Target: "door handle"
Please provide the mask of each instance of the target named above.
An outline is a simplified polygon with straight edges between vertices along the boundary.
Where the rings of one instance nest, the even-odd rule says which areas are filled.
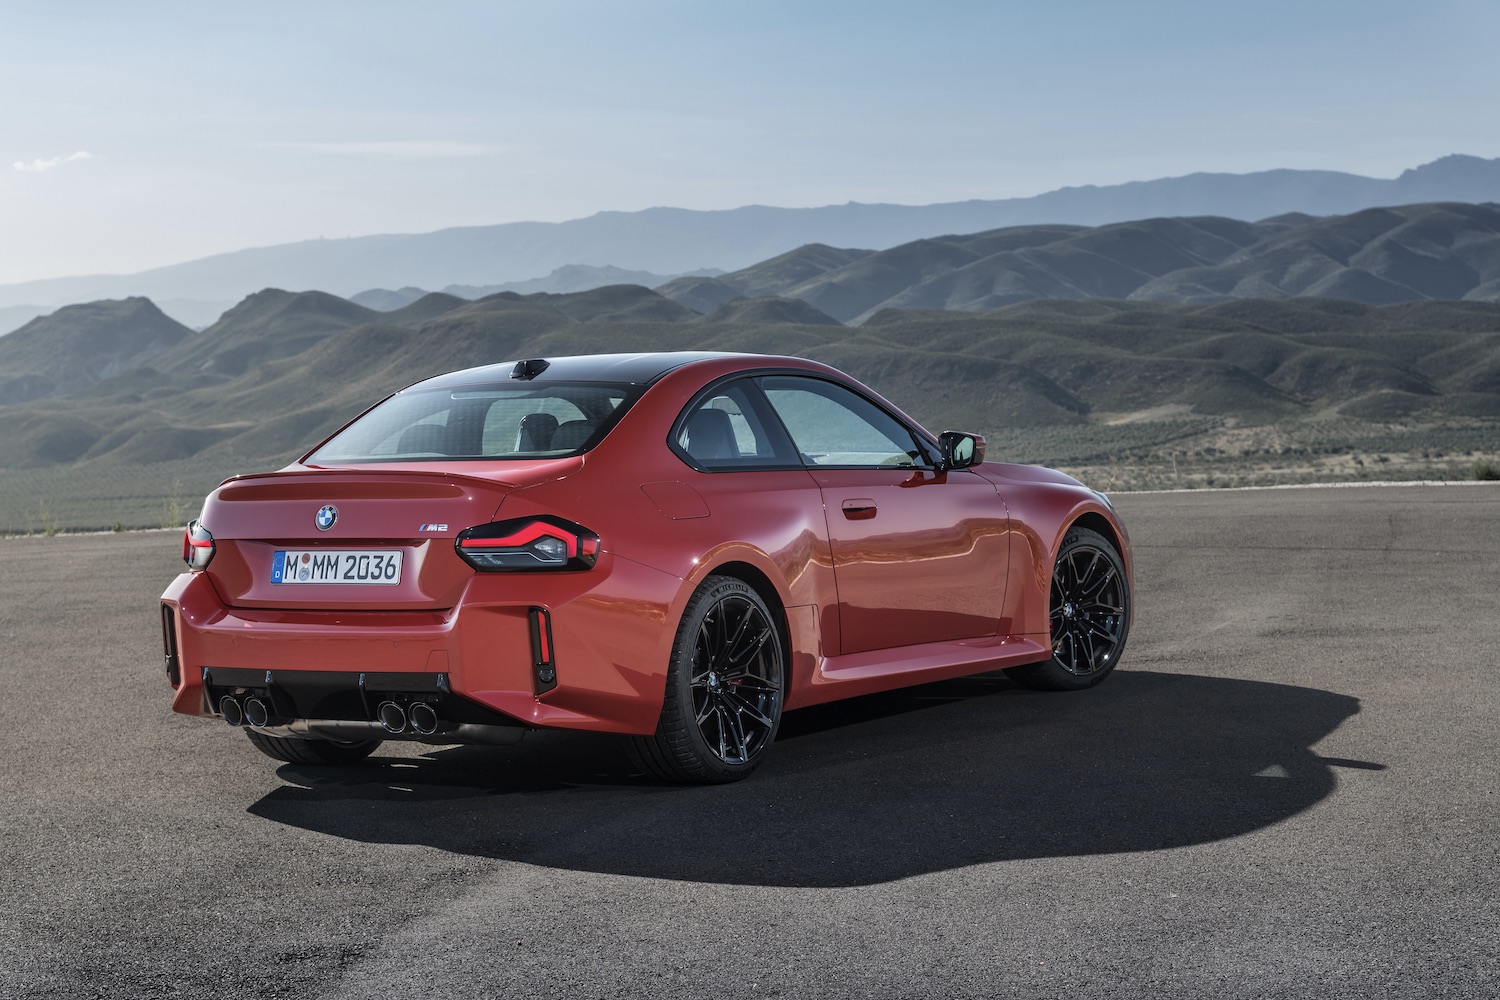
[[[864,498],[851,498],[842,501],[842,509],[845,517],[852,520],[869,519],[874,517],[878,511],[874,499]]]

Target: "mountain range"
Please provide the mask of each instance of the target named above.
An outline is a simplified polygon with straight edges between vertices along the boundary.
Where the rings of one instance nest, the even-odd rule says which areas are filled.
[[[1058,224],[1094,227],[1133,219],[1213,215],[1249,222],[1294,213],[1316,216],[1343,215],[1369,207],[1439,201],[1500,202],[1500,160],[1450,155],[1387,180],[1331,171],[1275,170],[1244,174],[1199,174],[1108,186],[1067,187],[1032,197],[915,206],[853,203],[815,208],[744,207],[721,212],[656,207],[638,212],[608,212],[560,223],[527,222],[457,228],[416,235],[380,235],[248,249],[128,275],[68,277],[0,286],[0,310],[24,306],[37,314],[69,303],[147,295],[172,314],[198,324],[261,287],[319,288],[345,297],[376,288],[486,286],[534,279],[567,265],[609,266],[667,276],[706,269],[738,270],[810,243],[885,250],[939,233],[971,233],[1006,227]],[[0,313],[0,320],[18,322],[25,312]]]
[[[633,271],[611,266],[565,265],[540,278],[482,286],[453,284],[440,289],[443,293],[470,300],[474,300],[502,292],[514,292],[519,294],[546,293],[569,293],[618,284],[630,284],[655,287],[680,276],[676,275],[661,275],[645,271]],[[412,285],[397,289],[372,289],[350,296],[350,301],[381,311],[391,311],[412,303],[428,294],[427,290]],[[714,269],[701,269],[682,277],[704,277],[723,273]]]
[[[879,252],[809,245],[741,270],[715,276],[686,276],[660,286],[658,292],[699,312],[708,312],[736,298],[773,296],[801,300],[841,322],[859,325],[886,309],[931,309],[981,312],[1033,299],[1115,299],[1200,305],[1243,298],[1334,297],[1376,305],[1427,299],[1500,301],[1500,206],[1439,203],[1367,210],[1323,219],[1293,213],[1253,223],[1221,217],[1160,218],[1096,227],[1061,225],[1020,226],[969,235],[932,237]]]

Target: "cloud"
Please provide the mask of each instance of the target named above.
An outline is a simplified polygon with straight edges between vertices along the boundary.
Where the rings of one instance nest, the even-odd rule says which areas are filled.
[[[15,161],[12,165],[13,170],[27,172],[45,172],[63,164],[92,158],[92,154],[86,151],[78,151],[66,156],[59,156],[47,159],[38,158],[29,162],[21,161]]]
[[[391,141],[337,142],[275,142],[258,144],[266,147],[304,150],[323,153],[384,156],[438,158],[484,156],[496,152],[496,148],[490,144],[439,140],[397,140]]]

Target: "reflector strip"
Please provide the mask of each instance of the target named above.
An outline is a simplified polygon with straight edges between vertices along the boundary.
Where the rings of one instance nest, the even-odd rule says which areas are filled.
[[[161,604],[161,613],[165,667],[169,682],[174,689],[181,685],[180,665],[175,632],[175,615],[171,605]]]
[[[545,608],[531,607],[528,614],[534,673],[534,682],[537,695],[551,690],[557,686],[557,678],[552,649],[553,645],[551,629],[550,613]]]

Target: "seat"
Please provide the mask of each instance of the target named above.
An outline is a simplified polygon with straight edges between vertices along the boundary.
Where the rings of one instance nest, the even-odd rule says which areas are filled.
[[[551,450],[575,450],[582,446],[593,434],[597,426],[595,422],[588,420],[572,420],[560,424],[554,433],[551,440]]]
[[[532,452],[545,451],[552,448],[555,434],[559,427],[559,421],[554,415],[544,412],[537,412],[524,415],[520,421],[516,448],[517,452]]]
[[[740,458],[730,414],[720,409],[706,408],[697,411],[690,416],[686,424],[684,448],[693,458],[707,461]]]
[[[397,451],[398,455],[435,454],[445,455],[449,454],[448,446],[449,430],[446,426],[430,423],[420,423],[407,428],[402,434],[398,442]]]

